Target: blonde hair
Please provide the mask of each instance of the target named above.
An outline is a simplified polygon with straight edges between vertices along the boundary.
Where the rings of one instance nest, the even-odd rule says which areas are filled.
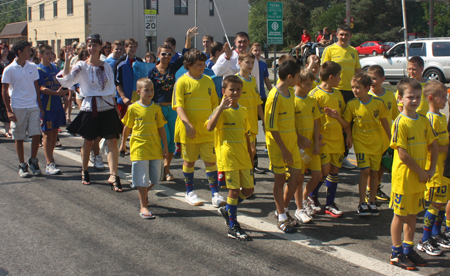
[[[423,88],[423,93],[427,98],[429,95],[433,95],[434,96],[441,92],[446,94],[447,90],[446,86],[442,83],[438,81],[434,80],[431,80],[427,82]]]
[[[153,82],[149,79],[146,77],[142,78],[141,78],[137,81],[136,85],[136,89],[138,90],[146,87],[149,85],[151,85],[153,88]]]
[[[303,82],[309,79],[312,81],[315,80],[315,77],[312,71],[305,67],[302,67],[300,71],[300,81]]]

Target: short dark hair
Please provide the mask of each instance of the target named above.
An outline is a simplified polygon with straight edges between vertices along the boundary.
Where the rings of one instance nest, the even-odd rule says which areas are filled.
[[[243,84],[243,81],[238,76],[234,75],[230,75],[226,77],[225,77],[222,84],[222,89],[226,89],[227,88],[229,84],[233,83],[237,83],[241,85],[242,88]]]
[[[238,37],[245,37],[249,40],[250,40],[249,37],[249,35],[245,32],[238,32],[237,34],[236,32],[235,39]]]
[[[212,42],[214,42],[214,40],[212,36],[210,35],[206,35],[204,36],[203,36],[202,40],[205,39],[207,39],[211,41]]]
[[[52,51],[53,49],[50,45],[46,44],[42,44],[44,45],[39,46],[38,51],[38,53],[42,55],[42,53],[43,55],[45,51],[48,50]]]
[[[169,37],[165,39],[164,42],[165,44],[166,42],[172,44],[174,46],[176,45],[176,41],[173,37]]]
[[[411,57],[408,61],[408,63],[416,63],[419,67],[424,68],[424,63],[423,59],[419,56],[415,56]]]
[[[183,60],[184,68],[188,70],[189,70],[189,66],[193,65],[194,64],[198,61],[203,61],[204,63],[207,59],[206,55],[201,51],[197,49],[193,48],[186,52],[184,56],[184,62]]]
[[[17,56],[19,55],[19,51],[22,52],[23,52],[25,47],[30,46],[31,48],[31,43],[27,41],[23,40],[22,40],[15,43],[14,44],[12,48],[12,52]]]
[[[168,49],[172,51],[173,53],[173,50],[171,46],[163,44],[164,45],[159,46],[157,50],[157,55],[158,55],[160,54],[162,49]]]
[[[350,26],[343,24],[345,25],[340,25],[337,29],[337,33],[339,33],[339,31],[345,31],[350,33],[351,34],[352,34],[352,30]]]
[[[283,81],[290,75],[294,76],[294,75],[299,73],[300,71],[300,67],[294,60],[288,59],[280,64],[279,67],[279,78]]]
[[[363,72],[361,72],[353,76],[351,80],[354,81],[355,81],[361,84],[365,87],[371,86],[372,85],[372,81],[370,77],[365,73]]]
[[[138,45],[138,41],[134,38],[128,38],[130,39],[126,39],[124,43],[125,48],[126,47],[129,47],[130,45],[135,44],[137,47]]]
[[[213,42],[211,45],[211,56],[215,56],[216,52],[219,51],[219,52],[222,51],[223,47],[223,44],[219,42]]]
[[[330,76],[336,76],[340,73],[342,69],[340,65],[338,63],[331,61],[327,61],[322,64],[319,72],[319,76],[322,81],[324,81],[328,80]]]
[[[401,81],[397,84],[398,94],[402,97],[403,97],[405,90],[409,89],[414,90],[421,90],[422,92],[422,87],[419,81],[416,80],[411,78],[404,78],[400,80]]]
[[[372,65],[368,68],[367,73],[372,73],[379,77],[383,77],[385,76],[384,71],[384,69],[379,65]]]

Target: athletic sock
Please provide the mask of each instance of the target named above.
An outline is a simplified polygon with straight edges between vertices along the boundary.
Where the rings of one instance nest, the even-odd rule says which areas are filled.
[[[193,184],[194,186],[194,167],[187,167],[183,166],[182,168],[185,180],[185,184],[187,192],[188,193],[194,190]]]
[[[397,245],[399,246],[391,246],[392,250],[392,254],[394,257],[398,255],[403,253],[403,249],[402,245]]]
[[[423,236],[422,241],[424,242],[430,238],[432,233],[432,229],[437,216],[439,212],[439,210],[434,207],[431,204],[428,209],[424,215],[424,219]]]
[[[236,221],[237,214],[237,209],[238,199],[234,199],[229,197],[227,197],[227,201],[226,210],[228,214],[229,218],[229,225],[232,229]]]
[[[335,199],[338,182],[338,174],[329,174],[326,179],[327,194],[326,199],[326,206],[329,206],[333,203]]]
[[[439,210],[437,217],[436,215],[436,217],[435,222],[432,228],[431,235],[433,237],[441,233],[441,228],[445,214],[445,206]]]
[[[403,246],[403,254],[407,255],[412,251],[414,246],[414,242],[410,241],[403,241],[402,248]]]
[[[243,202],[246,198],[242,193],[241,191],[238,198],[238,202],[239,204]]]
[[[316,196],[314,197],[318,197],[318,193],[320,188],[324,182],[324,179],[323,179],[320,181],[319,182],[315,189],[311,192],[309,196],[311,197]]]
[[[214,193],[218,193],[219,192],[217,167],[215,166],[217,165],[212,165],[214,166],[205,167],[206,173],[207,178],[209,183],[212,195],[212,197],[214,197]]]

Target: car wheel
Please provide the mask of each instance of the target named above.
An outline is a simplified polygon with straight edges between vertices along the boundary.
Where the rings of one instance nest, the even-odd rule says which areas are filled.
[[[374,50],[372,53],[373,56],[376,56],[377,54],[378,53]]]
[[[392,85],[397,85],[398,83],[399,82],[391,81],[388,83]]]
[[[428,69],[424,74],[424,77],[429,80],[434,80],[439,81],[443,83],[445,83],[445,79],[444,76],[440,70],[433,68],[432,69]]]

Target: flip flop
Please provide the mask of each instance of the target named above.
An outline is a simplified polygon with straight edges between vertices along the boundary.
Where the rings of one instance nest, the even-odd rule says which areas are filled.
[[[157,217],[155,216],[150,212],[148,213],[140,213],[141,218],[146,219],[154,219]]]

